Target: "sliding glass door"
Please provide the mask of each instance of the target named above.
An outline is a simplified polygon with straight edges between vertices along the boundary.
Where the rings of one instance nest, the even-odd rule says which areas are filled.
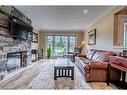
[[[48,48],[50,46],[52,49],[52,55],[55,56],[61,56],[67,54],[67,51],[74,51],[74,47],[76,47],[76,35],[49,35],[47,36],[46,37],[46,48]]]

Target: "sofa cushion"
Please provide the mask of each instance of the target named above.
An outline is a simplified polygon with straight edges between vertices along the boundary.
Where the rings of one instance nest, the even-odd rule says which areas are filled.
[[[93,61],[104,62],[108,62],[109,60],[109,56],[114,56],[116,54],[114,52],[108,51],[99,51],[99,50],[93,55],[92,60]]]
[[[93,56],[96,51],[97,50],[89,50],[86,55],[86,58],[91,61]]]

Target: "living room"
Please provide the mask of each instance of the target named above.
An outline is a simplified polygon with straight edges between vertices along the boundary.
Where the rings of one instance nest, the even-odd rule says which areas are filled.
[[[40,90],[49,89],[83,89],[81,90],[90,89],[127,89],[126,81],[127,83],[126,72],[126,66],[126,16],[127,6],[18,6],[14,6],[0,6],[0,18],[1,22],[0,27],[1,27],[0,42],[0,51],[1,57],[0,70],[0,89],[36,89]],[[68,68],[61,66],[62,64],[69,65]],[[59,69],[56,63],[60,63],[60,68]],[[35,14],[30,14],[33,12]],[[120,63],[121,65],[117,65]],[[74,50],[77,49],[77,51]]]

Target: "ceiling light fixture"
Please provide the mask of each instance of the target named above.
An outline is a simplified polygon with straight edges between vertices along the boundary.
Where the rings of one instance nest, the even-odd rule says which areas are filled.
[[[88,11],[89,10],[86,10],[82,11],[86,14]]]
[[[42,27],[47,28],[47,26],[45,25]]]
[[[76,29],[80,27],[76,25],[74,26]]]
[[[79,26],[76,25],[73,27],[77,28]]]

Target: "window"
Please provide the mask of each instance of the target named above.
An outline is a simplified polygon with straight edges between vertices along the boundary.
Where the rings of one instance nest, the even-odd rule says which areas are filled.
[[[69,38],[70,42],[69,47],[69,51],[74,51],[74,47],[76,46],[75,43],[76,43],[75,40],[76,42],[76,37],[74,36],[70,36]]]
[[[52,51],[52,55],[57,56],[61,56],[67,54],[67,51],[74,51],[74,47],[76,47],[76,36],[74,35],[50,35],[46,36],[46,48],[49,47],[50,44]]]
[[[116,46],[127,46],[127,7],[126,7],[122,9],[121,10],[114,14],[114,29],[113,36],[114,34],[113,41],[113,45]]]
[[[127,47],[127,22],[124,22],[124,41],[123,39],[124,43],[123,41],[125,47],[126,45]]]

